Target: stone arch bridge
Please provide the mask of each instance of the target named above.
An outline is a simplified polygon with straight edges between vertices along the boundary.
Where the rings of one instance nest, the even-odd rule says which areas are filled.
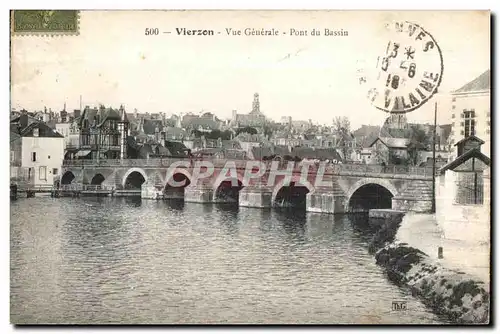
[[[121,191],[145,198],[165,199],[172,198],[182,198],[187,202],[207,203],[226,202],[237,202],[239,206],[263,208],[281,206],[304,206],[307,211],[330,213],[362,212],[375,208],[389,208],[406,211],[427,212],[432,208],[432,168],[421,168],[402,166],[356,165],[340,164],[306,164],[299,162],[242,160],[238,161],[221,159],[201,161],[169,158],[167,159],[134,159],[93,161],[83,160],[65,160],[63,164],[61,184],[90,184],[106,186],[114,189],[117,196]]]

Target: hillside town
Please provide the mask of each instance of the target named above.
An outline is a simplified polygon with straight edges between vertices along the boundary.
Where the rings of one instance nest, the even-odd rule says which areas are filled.
[[[167,157],[185,157],[272,160],[277,159],[301,161],[306,160],[328,161],[334,163],[400,165],[424,167],[432,165],[434,125],[409,123],[404,119],[403,126],[391,126],[393,116],[389,116],[383,125],[363,125],[357,129],[353,129],[348,118],[332,116],[332,124],[318,124],[311,120],[297,120],[285,115],[278,122],[270,120],[261,110],[259,94],[255,92],[249,113],[233,110],[231,119],[222,119],[210,112],[167,114],[163,112],[151,113],[147,111],[129,110],[124,107],[87,106],[72,111],[66,110],[65,103],[60,112],[45,108],[41,111],[11,110],[10,123],[10,158],[11,182],[26,182],[38,185],[51,185],[59,179],[63,160],[82,159],[98,160],[111,159],[145,159]],[[450,94],[453,103],[452,110],[443,110],[449,117],[449,122],[437,125],[435,143],[436,166],[440,168],[457,157],[457,143],[466,137],[476,136],[487,142],[482,147],[483,153],[489,156],[490,120],[488,99],[478,99],[476,94],[490,91],[490,70]]]

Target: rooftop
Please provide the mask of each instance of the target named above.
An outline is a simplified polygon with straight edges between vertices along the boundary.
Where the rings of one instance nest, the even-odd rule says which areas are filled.
[[[453,170],[464,163],[468,160],[472,158],[475,158],[481,160],[485,165],[490,166],[491,162],[490,158],[489,158],[482,153],[481,152],[479,148],[474,148],[469,150],[451,162],[444,166],[440,169],[440,173],[442,174],[447,170]]]
[[[490,90],[490,84],[491,80],[490,75],[490,70],[487,70],[479,76],[470,82],[466,84],[460,88],[454,91],[453,93],[462,93],[473,92],[486,91]]]

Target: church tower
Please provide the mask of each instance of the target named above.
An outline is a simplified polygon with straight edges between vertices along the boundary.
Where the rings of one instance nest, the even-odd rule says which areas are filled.
[[[259,94],[257,93],[254,94],[254,99],[252,105],[252,113],[260,113],[260,109]]]

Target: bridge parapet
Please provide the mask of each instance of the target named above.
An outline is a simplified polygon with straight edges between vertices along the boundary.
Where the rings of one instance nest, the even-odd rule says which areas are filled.
[[[274,166],[274,168],[285,169],[291,164],[293,164],[293,171],[298,172],[304,169],[307,164],[308,171],[314,173],[318,173],[322,168],[325,175],[363,176],[364,175],[372,177],[376,174],[391,175],[407,175],[411,177],[416,176],[427,178],[432,178],[432,167],[394,166],[386,166],[366,164],[343,164],[304,162],[274,161],[258,161],[269,170]],[[238,169],[245,169],[249,163],[255,164],[256,160],[243,160],[221,159],[203,160],[184,158],[164,158],[160,159],[127,159],[89,160],[63,160],[63,167],[132,167],[152,168],[169,167],[176,163],[182,168],[183,164],[187,167],[191,167],[204,163],[213,165],[216,168],[223,168],[229,162],[234,166]]]

